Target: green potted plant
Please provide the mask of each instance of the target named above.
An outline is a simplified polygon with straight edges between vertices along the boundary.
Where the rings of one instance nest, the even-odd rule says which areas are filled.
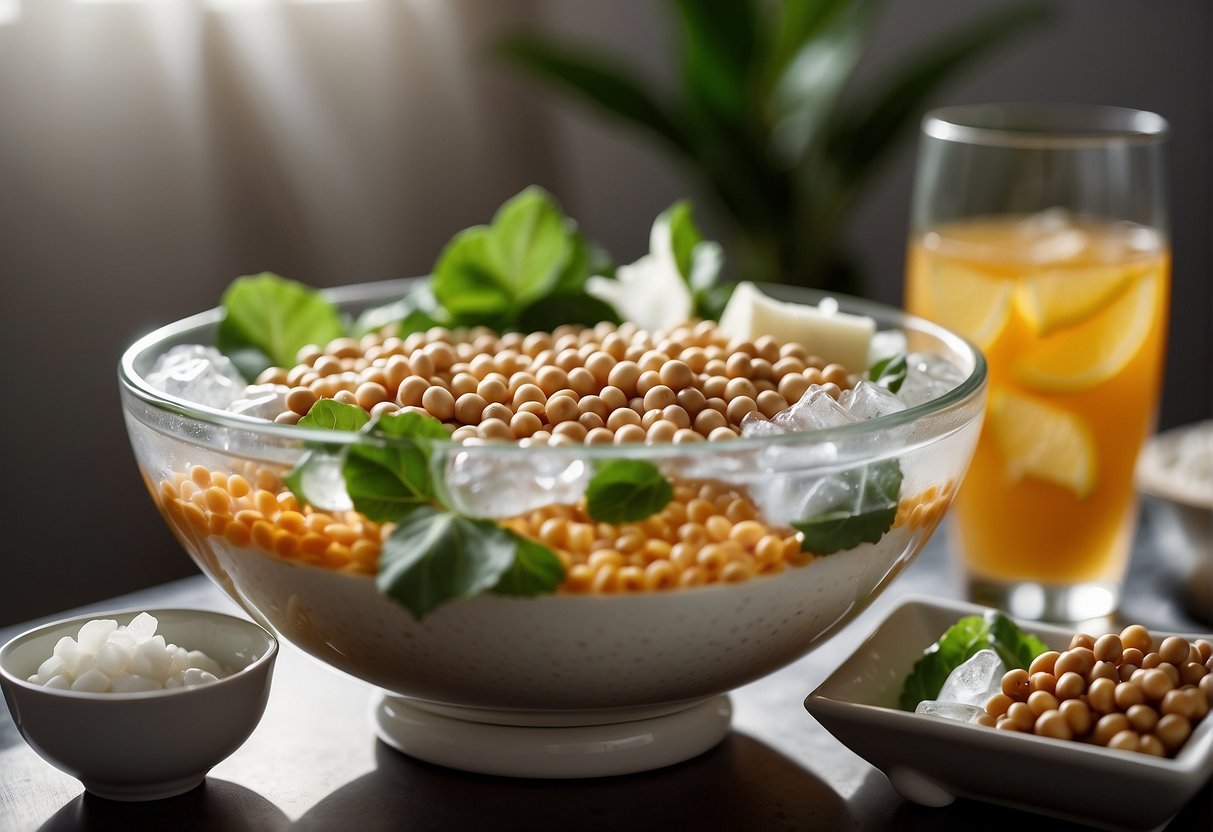
[[[678,25],[681,83],[675,95],[662,95],[624,68],[622,60],[536,34],[521,34],[504,43],[505,54],[518,65],[646,131],[684,160],[718,203],[719,213],[729,222],[748,274],[762,279],[853,292],[860,287],[841,242],[840,223],[895,141],[912,127],[929,97],[941,84],[986,51],[1046,16],[1040,5],[1013,5],[947,32],[908,57],[880,83],[863,90],[844,90],[856,67],[882,3],[878,0],[711,0],[670,0]]]

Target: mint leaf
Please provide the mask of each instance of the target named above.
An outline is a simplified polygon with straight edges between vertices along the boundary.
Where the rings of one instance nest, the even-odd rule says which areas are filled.
[[[399,521],[420,507],[429,505],[435,498],[435,486],[430,468],[430,440],[446,440],[448,435],[441,423],[432,418],[413,413],[387,414],[368,424],[364,430],[368,435],[393,439],[390,448],[359,444],[348,447],[342,469],[348,494],[357,510],[376,522]]]
[[[566,292],[579,290],[589,266],[589,252],[577,251],[575,232],[571,223],[547,193],[532,186],[504,203],[489,226],[476,226],[457,234],[444,249],[435,265],[430,285],[435,298],[448,313],[461,324],[490,326],[499,330],[509,328],[529,305],[549,295],[559,286]]]
[[[1027,669],[1034,658],[1048,650],[1048,646],[1036,637],[1019,629],[1012,621],[1000,612],[989,610],[982,616],[966,616],[950,627],[936,642],[926,649],[914,666],[904,685],[899,701],[899,708],[913,712],[920,701],[935,699],[952,671],[982,649],[994,649],[1008,669],[1020,668]]]
[[[225,291],[221,303],[225,316],[216,331],[216,346],[232,360],[246,377],[251,379],[269,366],[293,367],[298,349],[309,344],[323,344],[344,334],[344,328],[336,308],[311,288],[270,273],[237,278]]]
[[[890,393],[897,393],[906,379],[907,369],[907,361],[904,353],[899,353],[876,362],[868,371],[868,380],[887,388]]]
[[[847,489],[850,503],[792,524],[803,536],[801,550],[825,555],[853,548],[865,542],[872,543],[878,542],[891,526],[896,516],[902,473],[897,460],[885,460],[837,475]]]
[[[356,338],[373,331],[378,331],[389,325],[396,325],[393,334],[402,338],[414,332],[426,330],[436,326],[448,326],[450,322],[446,311],[439,304],[427,282],[417,285],[404,297],[390,303],[364,310],[354,324],[353,333]]]
[[[616,324],[621,322],[619,315],[611,305],[586,293],[582,292],[568,295],[555,294],[539,300],[522,312],[517,321],[518,328],[523,332],[540,331],[549,331],[562,324],[577,324],[591,326],[603,321],[609,321]]]
[[[517,539],[512,533],[491,521],[473,519],[426,505],[418,507],[402,520],[383,545],[376,583],[380,592],[399,602],[419,619],[441,604],[459,598],[469,597],[494,587],[516,561]]]
[[[673,497],[673,488],[654,464],[637,460],[613,460],[600,465],[588,484],[586,492],[587,511],[592,518],[601,522],[616,523],[642,520],[663,509]]]
[[[360,407],[325,398],[316,401],[307,414],[298,421],[297,425],[301,427],[343,431],[358,431],[369,422],[370,416]]]
[[[562,563],[553,551],[540,543],[515,534],[516,548],[514,560],[510,567],[503,573],[491,591],[497,594],[516,596],[530,596],[554,591],[564,578],[565,573]]]
[[[668,234],[675,261],[679,272],[689,280],[691,274],[694,248],[704,239],[692,220],[692,206],[688,200],[680,200],[658,215],[654,223],[653,234]]]

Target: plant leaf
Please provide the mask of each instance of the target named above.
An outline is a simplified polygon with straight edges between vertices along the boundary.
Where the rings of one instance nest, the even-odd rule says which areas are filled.
[[[693,147],[686,130],[678,118],[654,98],[623,70],[612,65],[609,59],[589,57],[585,48],[572,49],[532,36],[515,36],[502,44],[503,53],[521,67],[579,94],[587,100],[635,125],[650,131],[681,152],[691,154]]]
[[[309,344],[323,344],[344,334],[344,327],[335,307],[314,290],[304,285],[267,272],[256,275],[240,277],[231,283],[224,293],[221,303],[225,316],[216,331],[216,346],[231,358],[246,377],[251,378],[268,366],[292,367],[299,349]],[[250,374],[255,365],[267,360],[266,364]]]
[[[519,309],[548,294],[556,285],[571,258],[573,246],[567,219],[549,194],[532,185],[505,202],[493,218],[489,245],[497,279],[505,285],[514,308]]]
[[[325,398],[316,401],[307,414],[298,421],[297,425],[301,427],[343,431],[358,431],[370,421],[369,415],[360,407]]]
[[[869,172],[895,139],[909,128],[931,94],[958,70],[993,46],[1049,18],[1049,6],[1034,3],[1007,8],[973,23],[956,29],[937,39],[889,74],[894,80],[884,89],[861,103],[840,108],[832,125],[828,142],[830,155],[840,167],[843,176],[853,182]]]
[[[1008,669],[1020,668],[1027,669],[1035,657],[1048,650],[1047,645],[1031,634],[1023,631],[1004,615],[991,609],[983,616],[966,616],[947,629],[937,641],[926,649],[906,679],[899,701],[899,708],[913,712],[920,701],[935,699],[952,671],[982,649],[994,649]]]
[[[851,505],[822,513],[792,524],[803,536],[801,547],[803,551],[824,555],[851,549],[865,542],[876,543],[891,527],[896,516],[902,473],[896,459],[877,462],[838,475],[848,486],[853,498]]]
[[[402,298],[384,305],[367,309],[360,314],[353,327],[353,336],[359,337],[373,331],[377,331],[391,324],[396,324],[393,334],[402,338],[414,332],[421,331],[437,326],[446,326],[451,323],[445,310],[440,306],[427,281],[418,284]]]
[[[601,522],[616,523],[642,520],[663,509],[673,497],[673,488],[654,464],[638,460],[613,460],[599,465],[586,490],[587,513],[594,519]]]
[[[560,560],[551,549],[535,541],[515,534],[515,555],[512,564],[501,576],[491,590],[495,594],[518,596],[532,596],[554,591],[564,578],[565,572]]]
[[[896,394],[900,389],[906,378],[907,372],[907,361],[905,353],[898,353],[878,361],[868,371],[868,380],[884,387],[890,392]]]
[[[471,519],[452,512],[440,510],[427,505],[418,507],[402,520],[383,545],[376,583],[380,591],[403,605],[419,619],[440,605],[449,601],[472,596],[494,587],[516,560],[517,538],[509,531],[491,521]]]
[[[703,2],[699,0],[675,0],[681,23],[683,75],[687,94],[692,102],[726,120],[741,122],[750,109],[752,85],[759,46],[759,19],[754,0],[728,0],[724,2]]]
[[[450,313],[456,317],[467,317],[479,319],[507,317],[513,304],[513,299],[504,281],[498,279],[492,253],[491,232],[487,226],[474,226],[457,233],[441,252],[433,270],[432,287],[436,299]]]
[[[430,440],[446,440],[448,436],[441,422],[412,412],[383,415],[367,425],[364,432],[371,436],[392,439],[390,447],[379,447],[368,444],[356,444],[348,447],[342,468],[347,490],[355,508],[376,522],[398,521],[417,509],[434,501],[436,493],[430,468]]]
[[[517,321],[518,330],[526,332],[537,331],[549,331],[562,324],[579,324],[589,326],[605,321],[621,323],[620,316],[610,304],[583,291],[575,293],[550,295],[537,301],[522,312]]]

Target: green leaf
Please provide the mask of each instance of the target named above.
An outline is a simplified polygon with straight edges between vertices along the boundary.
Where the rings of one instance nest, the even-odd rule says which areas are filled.
[[[622,69],[612,65],[609,59],[590,57],[586,49],[565,47],[532,36],[516,36],[502,44],[503,53],[523,68],[577,93],[598,106],[635,125],[650,131],[682,153],[693,154],[693,144],[681,120],[665,107]]]
[[[721,303],[720,281],[723,269],[723,250],[717,242],[704,240],[692,218],[692,207],[689,201],[681,200],[670,206],[655,219],[650,235],[650,252],[667,245],[672,253],[678,271],[690,288],[693,302],[692,314],[705,319],[718,319],[728,295]]]
[[[741,122],[749,110],[752,99],[751,92],[759,44],[759,19],[754,0],[728,0],[724,2],[704,2],[700,0],[676,0],[675,4],[679,13],[684,81],[689,98],[700,107],[734,122]]]
[[[237,278],[227,289],[220,304],[226,313],[216,332],[216,346],[231,358],[249,379],[268,366],[293,367],[298,350],[309,344],[323,344],[346,333],[335,307],[308,286],[269,273]],[[264,362],[258,371],[251,371]]]
[[[621,322],[620,316],[610,304],[590,295],[584,291],[572,294],[556,294],[540,299],[522,312],[517,321],[518,330],[526,332],[539,331],[549,331],[562,324],[579,324],[590,326],[603,321],[608,321],[617,324]]]
[[[497,212],[490,226],[475,226],[456,235],[441,253],[430,281],[434,296],[452,320],[464,326],[484,325],[500,331],[518,326],[519,319],[528,308],[557,294],[581,294],[589,269],[589,248],[547,192],[531,186],[506,202]]]
[[[513,299],[505,280],[499,278],[493,256],[491,228],[485,226],[474,226],[459,232],[443,249],[434,268],[431,285],[436,299],[451,315],[482,320],[488,318],[508,316],[513,306]]]
[[[876,543],[891,527],[896,516],[902,474],[898,460],[883,460],[836,476],[848,487],[851,498],[850,504],[814,516],[792,525],[803,534],[801,550],[823,555],[851,549],[863,543]]]
[[[347,404],[326,398],[316,401],[307,414],[298,421],[297,425],[301,427],[343,431],[358,431],[368,423],[370,418],[366,411],[356,405]]]
[[[1019,629],[1009,618],[992,609],[983,616],[966,616],[950,627],[936,642],[926,649],[906,679],[899,701],[899,708],[913,712],[920,701],[936,699],[950,673],[982,649],[993,649],[1009,669],[1021,668],[1027,669],[1034,658],[1048,650],[1048,646],[1036,637]]]
[[[367,444],[356,444],[348,447],[342,468],[347,490],[356,510],[377,522],[398,521],[420,507],[428,505],[437,498],[430,468],[431,440],[447,440],[448,435],[441,423],[432,418],[413,413],[398,413],[384,415],[369,423],[363,431],[370,436],[392,440],[386,448]]]
[[[778,73],[774,80],[770,103],[772,124],[771,137],[773,148],[785,165],[794,165],[806,159],[823,133],[846,85],[862,56],[866,38],[870,31],[879,2],[847,1],[843,2],[806,3],[790,2],[784,4],[787,31],[780,49],[793,51],[777,54]],[[806,7],[816,5],[820,12],[809,11]],[[795,12],[797,5],[805,10]]]
[[[565,573],[562,563],[552,550],[537,542],[515,534],[516,549],[513,563],[501,576],[491,591],[496,594],[516,596],[531,596],[554,591],[564,579]]]
[[[1006,8],[971,24],[956,29],[935,40],[889,73],[894,80],[884,89],[861,103],[840,108],[830,132],[829,150],[844,176],[853,182],[872,170],[877,161],[899,136],[908,131],[932,94],[959,70],[997,44],[1050,17],[1050,7],[1036,3]]]
[[[541,189],[531,186],[504,203],[493,218],[490,242],[497,278],[504,283],[515,308],[521,309],[532,302],[547,295],[556,285],[573,254],[572,230],[569,222],[552,198]]]
[[[383,545],[376,583],[380,592],[400,603],[419,619],[440,605],[455,599],[470,597],[494,587],[515,563],[518,546],[516,535],[491,521],[473,519],[429,506],[419,506],[403,518]]]
[[[587,513],[594,519],[601,522],[618,523],[642,520],[663,509],[673,497],[673,488],[654,464],[638,460],[614,460],[599,465],[586,490]]]
[[[884,387],[895,394],[899,391],[906,378],[907,372],[907,361],[905,353],[899,353],[892,356],[887,357],[877,362],[869,369],[868,376],[869,380]]]
[[[678,270],[683,277],[689,280],[692,268],[692,258],[694,249],[702,240],[702,236],[694,224],[692,217],[692,206],[688,200],[679,200],[657,216],[653,224],[651,236],[663,235],[668,236]]]
[[[353,336],[359,337],[373,331],[378,331],[389,325],[396,325],[392,334],[402,338],[414,332],[423,331],[436,326],[446,326],[450,324],[449,317],[446,312],[439,304],[427,282],[421,282],[403,297],[390,303],[364,310],[353,326]]]

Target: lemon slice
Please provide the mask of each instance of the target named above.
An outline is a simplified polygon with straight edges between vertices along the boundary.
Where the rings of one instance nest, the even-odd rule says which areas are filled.
[[[939,323],[964,335],[982,349],[987,349],[1004,329],[1010,316],[1013,286],[1011,282],[990,277],[982,272],[953,265],[939,264],[932,274],[930,300],[934,319]]]
[[[1095,486],[1097,469],[1095,444],[1090,429],[1082,419],[1071,413],[1031,398],[1001,390],[991,393],[989,414],[992,433],[1007,462],[1007,472],[1014,481],[1027,475],[1068,489],[1081,499],[1087,497]]]
[[[1021,357],[1014,368],[1018,378],[1032,389],[1048,392],[1076,392],[1094,387],[1119,373],[1139,351],[1150,332],[1160,299],[1158,274],[1148,274],[1106,306],[1103,311],[1079,325],[1061,331]]]
[[[1039,335],[1047,336],[1058,330],[1079,324],[1096,315],[1126,290],[1136,277],[1140,276],[1141,270],[1112,265],[1086,269],[1057,269],[1034,274],[1023,279],[1014,294],[1017,310]]]

